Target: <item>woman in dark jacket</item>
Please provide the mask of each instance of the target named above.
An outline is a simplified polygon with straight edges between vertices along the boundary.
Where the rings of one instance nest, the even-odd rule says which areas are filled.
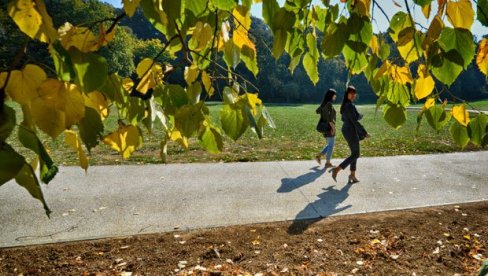
[[[330,161],[333,153],[335,141],[335,130],[336,116],[336,112],[332,104],[336,100],[337,92],[333,89],[329,89],[324,96],[323,100],[320,106],[317,108],[316,113],[321,115],[320,120],[328,124],[328,130],[322,133],[326,140],[326,144],[322,151],[316,155],[316,160],[320,165],[322,155],[326,155],[326,160],[325,169],[333,167]]]
[[[356,89],[352,86],[348,86],[340,109],[341,117],[343,122],[342,131],[343,135],[347,142],[351,152],[351,155],[347,158],[337,167],[332,170],[332,178],[336,181],[337,174],[346,168],[350,165],[351,174],[349,176],[349,183],[356,183],[360,181],[356,177],[356,164],[360,154],[360,140],[370,136],[359,122],[362,117],[358,112],[356,108],[352,102],[356,99]]]

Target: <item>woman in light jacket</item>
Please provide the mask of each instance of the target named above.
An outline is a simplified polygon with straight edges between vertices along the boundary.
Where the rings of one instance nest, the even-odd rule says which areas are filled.
[[[326,158],[325,169],[333,167],[332,163],[330,161],[333,153],[335,142],[335,136],[336,112],[332,104],[336,100],[337,92],[333,89],[329,89],[324,96],[323,100],[320,106],[317,108],[316,113],[321,115],[320,120],[328,123],[328,130],[322,133],[326,140],[326,144],[322,151],[316,155],[316,161],[321,165],[321,157],[326,154]]]

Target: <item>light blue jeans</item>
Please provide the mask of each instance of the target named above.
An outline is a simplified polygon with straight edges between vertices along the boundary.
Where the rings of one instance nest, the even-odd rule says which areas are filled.
[[[335,136],[333,137],[325,137],[326,139],[327,144],[325,146],[322,150],[321,153],[322,155],[326,155],[326,160],[331,160],[332,155],[333,153],[335,142]]]

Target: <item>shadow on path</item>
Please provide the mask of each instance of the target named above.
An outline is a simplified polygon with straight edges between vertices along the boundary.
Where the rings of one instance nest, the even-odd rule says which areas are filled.
[[[287,193],[313,182],[325,172],[325,168],[321,168],[320,166],[317,166],[310,169],[311,171],[305,174],[299,176],[295,178],[285,178],[281,179],[281,185],[277,191],[279,193]]]
[[[330,186],[322,190],[326,191],[318,195],[319,199],[313,202],[308,204],[304,209],[297,214],[295,220],[289,227],[287,232],[293,235],[302,234],[306,230],[313,224],[327,217],[341,212],[351,207],[353,205],[342,206],[344,207],[337,208],[339,204],[343,202],[349,196],[348,192],[352,185],[353,184],[347,183],[343,188],[339,190],[334,188],[334,186]],[[311,213],[315,213],[319,215],[319,217],[314,219],[309,219],[303,218]]]

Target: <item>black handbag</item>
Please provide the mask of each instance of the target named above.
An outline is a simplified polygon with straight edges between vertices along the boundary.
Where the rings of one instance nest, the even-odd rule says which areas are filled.
[[[330,126],[328,122],[321,120],[320,119],[316,127],[316,130],[321,133],[325,133],[329,130]]]

